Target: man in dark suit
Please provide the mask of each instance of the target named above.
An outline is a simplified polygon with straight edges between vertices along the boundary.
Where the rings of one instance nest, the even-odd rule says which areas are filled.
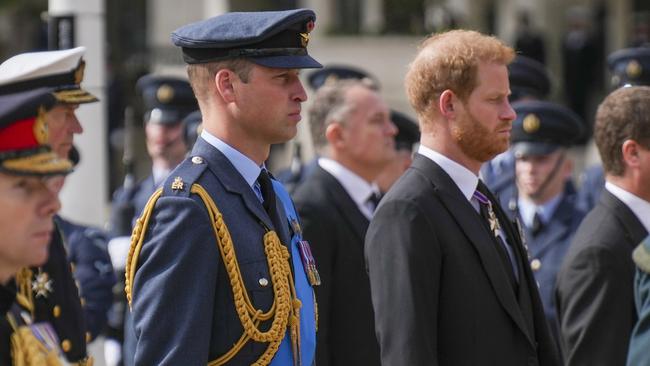
[[[407,74],[406,87],[411,104],[418,115],[421,132],[420,147],[412,165],[381,201],[367,232],[365,248],[382,365],[559,365],[556,349],[548,330],[534,277],[527,263],[527,254],[516,228],[478,177],[481,164],[507,149],[515,114],[508,101],[509,89],[507,65],[514,57],[514,51],[499,40],[473,31],[452,31],[435,35],[425,40]]]
[[[363,255],[363,243],[368,224],[377,203],[380,192],[375,180],[383,170],[395,157],[394,137],[397,131],[390,118],[390,110],[379,94],[361,81],[353,80],[342,80],[325,85],[318,90],[309,113],[312,138],[319,153],[318,166],[293,195],[302,221],[304,238],[309,241],[320,273],[321,285],[315,289],[319,310],[319,331],[317,341],[317,364],[321,366],[362,365],[379,365],[379,352],[373,324],[373,316],[369,285]]]
[[[190,81],[201,110],[204,128],[191,153],[169,176],[148,202],[135,228],[126,269],[126,293],[131,306],[136,339],[135,365],[312,365],[314,360],[317,317],[312,286],[318,285],[317,271],[307,243],[302,240],[299,222],[293,203],[280,183],[270,178],[263,161],[268,158],[271,144],[285,142],[296,135],[302,103],[308,98],[299,78],[299,69],[321,67],[319,63],[308,55],[307,47],[315,19],[314,11],[306,9],[269,12],[233,12],[184,26],[172,33],[173,43],[182,49]]]
[[[634,87],[621,88],[608,95],[597,110],[594,135],[605,172],[606,184],[597,204],[584,219],[573,240],[558,276],[556,293],[563,352],[567,365],[625,365],[630,336],[637,317],[634,306],[633,289],[635,265],[632,260],[632,251],[647,236],[650,225],[650,117],[647,107],[650,103],[650,87]]]
[[[607,65],[612,75],[611,80],[611,86],[614,88],[633,85],[650,85],[650,47],[639,47],[637,48],[628,48],[615,51],[607,57]],[[581,185],[578,195],[578,203],[581,208],[586,211],[590,211],[596,204],[603,189],[605,184],[605,179],[602,164],[597,164],[589,167],[580,175]]]
[[[568,148],[582,136],[583,126],[578,116],[566,107],[551,102],[539,101],[523,101],[512,104],[518,116],[513,124],[511,149],[515,157],[516,186],[502,192],[499,198],[503,207],[512,219],[520,220],[526,244],[530,256],[529,263],[539,285],[540,295],[546,316],[553,335],[559,345],[554,293],[557,274],[575,232],[584,217],[585,213],[576,207],[576,192],[572,180],[573,164]]]

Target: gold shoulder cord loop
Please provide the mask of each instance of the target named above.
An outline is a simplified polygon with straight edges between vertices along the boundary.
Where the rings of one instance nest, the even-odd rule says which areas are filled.
[[[268,365],[277,351],[288,327],[290,329],[291,339],[295,357],[299,350],[299,311],[301,304],[297,297],[289,262],[289,253],[274,231],[268,231],[263,238],[265,251],[273,287],[274,301],[269,311],[265,312],[254,307],[249,297],[243,280],[230,234],[221,214],[216,205],[205,189],[197,184],[191,186],[191,193],[197,194],[205,204],[216,236],[219,250],[230,281],[234,300],[234,306],[243,328],[244,333],[230,350],[215,360],[208,363],[209,366],[223,365],[233,358],[250,339],[258,342],[269,343],[267,349],[253,365],[258,366]],[[150,198],[141,216],[137,221],[131,239],[131,246],[126,266],[126,281],[125,290],[131,307],[133,283],[139,255],[145,235],[146,229],[156,201],[163,192],[160,188]],[[259,326],[260,322],[272,319],[271,327],[266,331],[260,331]]]
[[[19,304],[25,309],[29,311],[31,316],[34,317],[34,305],[33,300],[32,279],[33,273],[31,269],[26,267],[20,269],[16,275],[15,282],[16,280],[17,290],[16,299]]]

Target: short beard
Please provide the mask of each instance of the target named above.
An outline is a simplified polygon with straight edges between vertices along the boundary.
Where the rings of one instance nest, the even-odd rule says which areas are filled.
[[[499,139],[491,140],[489,137],[495,133],[481,124],[473,115],[468,114],[467,118],[453,127],[451,133],[463,153],[475,161],[486,162],[508,149],[509,143],[509,139]],[[499,131],[502,126],[498,126]]]

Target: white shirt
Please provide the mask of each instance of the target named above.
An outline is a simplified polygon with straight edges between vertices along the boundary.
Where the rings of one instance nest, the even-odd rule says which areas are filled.
[[[650,232],[650,202],[647,201],[625,190],[611,182],[607,181],[605,184],[605,189],[609,191],[613,195],[620,200],[627,206],[628,206],[647,231]]]
[[[478,185],[479,179],[477,175],[462,165],[435,151],[421,144],[418,149],[418,153],[432,160],[444,170],[458,187],[466,198],[474,208],[477,213],[479,212],[479,202],[473,197]],[[515,276],[518,281],[518,267],[511,246],[503,244],[504,248],[508,253]],[[503,230],[499,230],[498,234],[505,244],[507,237]],[[493,204],[499,204],[497,202]]]
[[[479,179],[477,175],[462,165],[435,151],[425,146],[420,145],[417,152],[433,161],[445,171],[459,188],[465,197],[474,207],[478,212],[478,202],[472,198],[477,187]]]
[[[359,209],[366,218],[371,219],[373,215],[373,208],[370,207],[371,205],[368,200],[373,194],[379,194],[379,189],[375,182],[370,183],[336,161],[331,159],[321,157],[318,160],[318,165],[333,176],[342,186],[355,203]]]
[[[550,221],[552,216],[555,212],[564,194],[559,194],[542,205],[537,205],[533,202],[524,198],[518,198],[518,207],[519,213],[525,226],[529,228],[533,228],[534,217],[536,213],[542,222],[542,224],[546,224]]]

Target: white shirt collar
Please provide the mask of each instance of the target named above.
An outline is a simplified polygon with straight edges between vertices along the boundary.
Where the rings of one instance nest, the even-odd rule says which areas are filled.
[[[648,232],[650,232],[650,202],[647,201],[627,191],[611,182],[606,181],[605,188],[613,195],[627,205]]]
[[[375,182],[369,183],[355,173],[350,170],[336,161],[331,159],[320,157],[318,161],[319,166],[336,178],[364,215],[370,219],[372,216],[372,211],[367,205],[369,197],[374,193],[379,193],[379,189]]]
[[[204,140],[224,154],[228,160],[232,163],[235,168],[242,176],[248,184],[249,186],[253,187],[259,175],[262,168],[259,166],[252,160],[220,139],[203,129],[201,133],[201,136]]]
[[[518,210],[525,226],[529,228],[533,227],[534,216],[536,212],[539,215],[541,220],[544,224],[548,223],[555,212],[564,194],[559,194],[542,205],[537,205],[533,202],[524,198],[518,198]]]
[[[478,184],[479,179],[478,176],[462,165],[435,151],[421,144],[418,149],[418,153],[430,159],[440,166],[451,178],[461,191],[468,201],[471,201]]]

